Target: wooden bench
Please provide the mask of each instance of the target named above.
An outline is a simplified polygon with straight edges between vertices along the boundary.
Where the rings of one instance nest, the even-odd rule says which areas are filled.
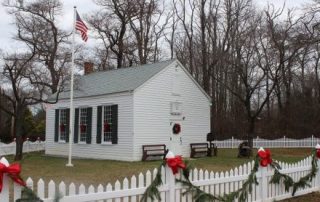
[[[146,157],[154,156],[154,157],[158,156],[162,156],[164,158],[166,156],[167,152],[166,145],[164,144],[156,144],[154,145],[142,145],[143,154],[142,159],[142,161],[144,161],[148,158]]]
[[[208,147],[208,143],[191,143],[190,146],[191,151],[190,156],[190,158],[200,157],[196,155],[201,154],[207,156],[212,156],[210,155],[211,151],[210,153],[210,148]]]

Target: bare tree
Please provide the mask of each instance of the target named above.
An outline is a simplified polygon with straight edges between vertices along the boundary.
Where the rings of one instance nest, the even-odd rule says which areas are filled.
[[[56,24],[56,18],[61,14],[62,6],[61,2],[58,0],[39,0],[28,2],[20,1],[6,0],[3,4],[7,9],[9,14],[11,14],[15,19],[15,24],[17,28],[17,34],[15,37],[16,40],[21,42],[26,45],[26,46],[32,54],[37,55],[34,60],[42,66],[45,67],[48,72],[47,77],[40,80],[33,80],[40,85],[45,85],[51,89],[51,93],[56,93],[61,85],[63,76],[65,75],[64,69],[66,69],[71,59],[71,55],[67,45],[68,45],[67,40],[71,33],[67,33],[58,28]],[[49,80],[51,82],[45,82]]]
[[[9,55],[5,55],[2,57],[4,61],[3,71],[1,77],[1,83],[6,87],[1,92],[1,96],[5,97],[8,101],[9,107],[5,105],[0,105],[0,109],[4,111],[14,117],[14,124],[16,139],[16,153],[15,160],[22,160],[23,151],[23,135],[24,115],[29,106],[34,105],[41,102],[45,102],[48,92],[52,89],[50,89],[49,85],[44,85],[34,81],[36,77],[40,76],[38,67],[37,69],[37,64],[33,60],[35,56],[34,54],[13,54]],[[58,96],[59,92],[55,95]]]
[[[163,36],[163,32],[167,25],[171,14],[164,18],[164,10],[165,12],[164,4],[160,5],[160,0],[136,0],[137,10],[137,14],[135,18],[130,18],[130,24],[131,30],[135,37],[135,45],[137,49],[138,55],[139,64],[145,64],[149,61],[156,61],[159,53],[158,47],[158,43],[159,39]]]
[[[128,30],[128,26],[130,21],[136,14],[136,5],[131,2],[123,0],[120,1],[116,0],[95,0],[96,4],[100,6],[101,10],[88,18],[88,22],[94,29],[98,33],[98,37],[102,42],[104,49],[98,51],[107,53],[109,50],[115,55],[116,63],[116,67],[119,68],[123,67],[127,54],[131,54],[127,50],[131,43],[127,40]],[[111,60],[111,58],[108,59]]]

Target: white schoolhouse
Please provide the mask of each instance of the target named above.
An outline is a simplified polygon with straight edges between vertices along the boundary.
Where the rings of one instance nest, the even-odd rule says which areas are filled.
[[[206,142],[206,136],[210,129],[210,98],[177,59],[158,63],[107,71],[94,72],[90,73],[90,65],[85,75],[78,78],[75,83],[74,94],[74,104],[75,110],[73,128],[74,126],[74,134],[72,152],[72,156],[84,158],[120,160],[125,161],[140,161],[142,156],[142,145],[153,144],[164,144],[176,154],[180,154],[186,157],[190,156],[190,143]],[[46,144],[45,153],[49,155],[68,156],[69,122],[70,111],[69,106],[69,90],[60,94],[59,101],[47,110],[46,119]],[[178,125],[179,129],[173,132],[173,127]]]

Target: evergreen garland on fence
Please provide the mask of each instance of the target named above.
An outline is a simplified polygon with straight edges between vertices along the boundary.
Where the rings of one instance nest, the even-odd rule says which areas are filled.
[[[198,202],[215,202],[213,201],[232,202],[236,200],[234,199],[239,199],[239,201],[247,201],[249,194],[251,194],[253,189],[253,185],[258,185],[256,174],[259,168],[260,158],[257,154],[254,160],[254,165],[247,179],[243,184],[241,188],[235,191],[230,193],[223,196],[215,196],[200,189],[199,186],[195,186],[189,179],[191,168],[190,164],[186,161],[186,168],[182,169],[182,174],[184,179],[176,179],[176,182],[181,183],[187,189],[182,195],[188,194],[192,194],[193,201]],[[291,187],[293,188],[292,195],[293,196],[299,188],[311,187],[310,183],[316,175],[318,168],[317,162],[318,158],[314,150],[312,154],[311,171],[307,175],[301,178],[298,182],[294,182],[292,178],[288,175],[282,173],[278,170],[281,170],[281,166],[277,162],[273,161],[269,165],[274,168],[274,174],[271,179],[269,183],[274,184],[280,184],[281,180],[282,180],[285,186],[285,191],[288,192]],[[147,202],[148,197],[153,200],[156,199],[161,201],[160,193],[158,187],[163,184],[161,177],[161,170],[162,166],[166,166],[166,162],[164,160],[159,167],[156,176],[150,185],[146,190],[142,197],[141,202]]]
[[[161,201],[161,198],[160,193],[158,189],[159,186],[163,184],[161,170],[162,172],[162,166],[163,168],[166,164],[166,162],[164,160],[161,165],[158,168],[157,173],[154,179],[144,193],[141,199],[141,202],[147,202],[149,197],[152,201],[156,199],[160,201]]]
[[[253,184],[256,185],[258,185],[259,184],[257,180],[256,173],[258,172],[259,166],[259,162],[260,160],[258,155],[256,155],[253,168],[250,173],[247,180],[244,182],[242,188],[241,188],[236,191],[230,193],[226,195],[221,197],[220,200],[221,201],[227,202],[231,202],[235,201],[235,199],[239,198],[239,201],[247,201],[248,197],[249,194],[252,193],[253,188]]]
[[[40,199],[33,191],[33,190],[27,187],[24,187],[22,190],[21,194],[21,198],[16,200],[16,202],[42,202],[44,201]]]
[[[187,187],[186,191],[182,193],[185,195],[189,193],[191,193],[193,197],[193,201],[198,202],[209,201],[220,200],[220,198],[205,192],[198,187],[199,186],[194,186],[190,180],[189,179],[190,173],[192,168],[188,161],[187,163],[186,161],[186,169],[183,169],[182,172],[184,179],[176,179],[176,182],[180,183],[185,187]]]
[[[285,190],[288,191],[289,191],[290,188],[293,187],[292,196],[294,196],[296,192],[299,188],[311,187],[310,183],[316,175],[318,168],[317,162],[318,158],[316,154],[316,150],[313,150],[312,155],[311,167],[311,171],[305,176],[301,178],[300,178],[298,182],[294,182],[292,178],[288,175],[280,173],[279,169],[281,169],[280,165],[278,164],[271,164],[271,165],[275,170],[275,172],[270,181],[270,183],[277,184],[279,184],[281,180],[282,179],[285,186]]]

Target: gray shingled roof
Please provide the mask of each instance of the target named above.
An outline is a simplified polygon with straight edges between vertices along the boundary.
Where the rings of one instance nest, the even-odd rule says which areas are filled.
[[[123,68],[115,70],[94,72],[87,75],[81,76],[77,78],[75,82],[74,93],[74,98],[102,95],[123,92],[134,90],[176,60],[167,60],[169,61],[158,62],[160,63],[149,64],[133,67]],[[70,88],[66,87],[67,90],[65,92],[61,92],[58,99],[65,99],[70,97]],[[54,97],[53,94],[49,99]]]

